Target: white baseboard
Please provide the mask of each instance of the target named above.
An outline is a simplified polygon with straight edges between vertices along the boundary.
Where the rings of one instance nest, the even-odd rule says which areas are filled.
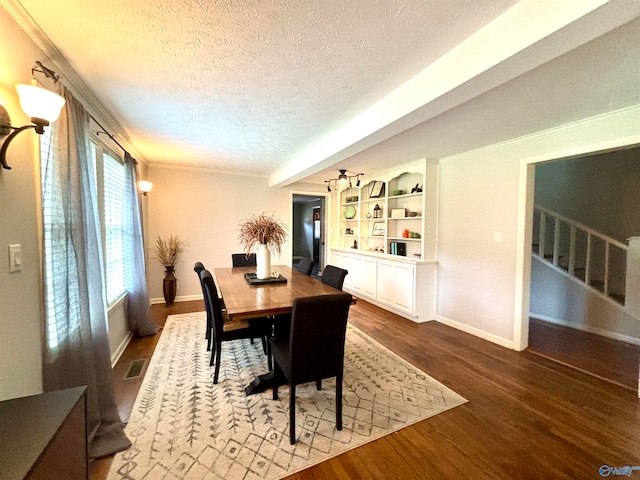
[[[506,339],[484,331],[453,320],[436,314],[436,320],[441,323],[483,339],[504,347],[511,349],[514,349],[514,344],[513,340]]]
[[[111,356],[111,362],[112,368],[114,367],[124,352],[130,341],[133,336],[133,334],[130,330],[126,336],[125,336]]]
[[[196,300],[203,300],[203,296],[204,295],[201,294],[197,295],[190,295],[180,296],[176,297],[175,302],[191,301]],[[150,301],[150,305],[157,304],[165,303],[165,302],[164,298],[151,298]]]
[[[359,300],[362,300],[377,306],[392,313],[412,321],[416,323],[424,323],[435,319],[422,319],[418,317],[413,316],[407,313],[400,310],[395,309],[391,306],[387,304],[381,303],[374,299],[355,292],[348,288],[344,288],[343,290]]]
[[[640,346],[640,339],[622,334],[608,331],[582,324],[577,324],[566,320],[553,317],[547,315],[530,312],[528,316],[551,323],[579,330],[620,341]]]

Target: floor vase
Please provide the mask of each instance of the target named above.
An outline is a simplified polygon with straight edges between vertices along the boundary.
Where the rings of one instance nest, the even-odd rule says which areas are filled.
[[[163,280],[163,292],[166,306],[172,306],[174,303],[177,291],[177,280],[174,274],[174,266],[166,266],[165,269],[165,277]]]

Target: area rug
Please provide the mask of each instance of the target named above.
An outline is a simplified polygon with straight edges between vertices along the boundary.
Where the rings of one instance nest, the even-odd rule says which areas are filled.
[[[204,312],[169,316],[149,366],[125,431],[133,444],[131,448],[115,456],[107,479],[279,479],[466,402],[463,398],[378,343],[350,324],[346,335],[343,401],[343,431],[335,429],[335,379],[324,381],[322,390],[317,392],[315,382],[297,387],[296,413],[297,443],[290,446],[288,430],[289,406],[288,387],[280,387],[279,401],[272,400],[272,391],[245,396],[244,387],[258,375],[267,372],[266,360],[259,341],[252,345],[249,340],[225,341],[218,385],[212,385],[213,367],[209,367],[209,353],[206,349]]]

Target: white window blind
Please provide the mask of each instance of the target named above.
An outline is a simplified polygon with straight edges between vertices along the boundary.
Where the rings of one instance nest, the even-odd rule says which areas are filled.
[[[126,292],[124,273],[123,242],[123,206],[124,184],[124,165],[116,158],[105,152],[103,156],[104,180],[104,212],[106,279],[107,303],[111,305]]]
[[[40,135],[41,177],[43,226],[44,242],[44,273],[46,332],[47,341],[51,355],[55,355],[58,346],[64,337],[72,334],[79,326],[79,307],[77,303],[68,300],[78,298],[78,289],[77,282],[73,281],[76,275],[76,259],[68,234],[62,206],[61,196],[63,195],[64,185],[57,185],[57,174],[58,168],[51,149],[51,128],[46,128],[44,134]]]

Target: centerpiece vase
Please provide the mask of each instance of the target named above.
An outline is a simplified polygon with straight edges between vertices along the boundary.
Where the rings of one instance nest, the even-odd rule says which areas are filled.
[[[175,299],[177,291],[177,280],[174,274],[174,266],[165,266],[165,277],[163,280],[163,291],[165,302],[165,306],[173,306]]]
[[[260,244],[256,256],[256,262],[257,266],[256,273],[257,278],[262,280],[270,278],[271,272],[270,252],[266,244]]]

